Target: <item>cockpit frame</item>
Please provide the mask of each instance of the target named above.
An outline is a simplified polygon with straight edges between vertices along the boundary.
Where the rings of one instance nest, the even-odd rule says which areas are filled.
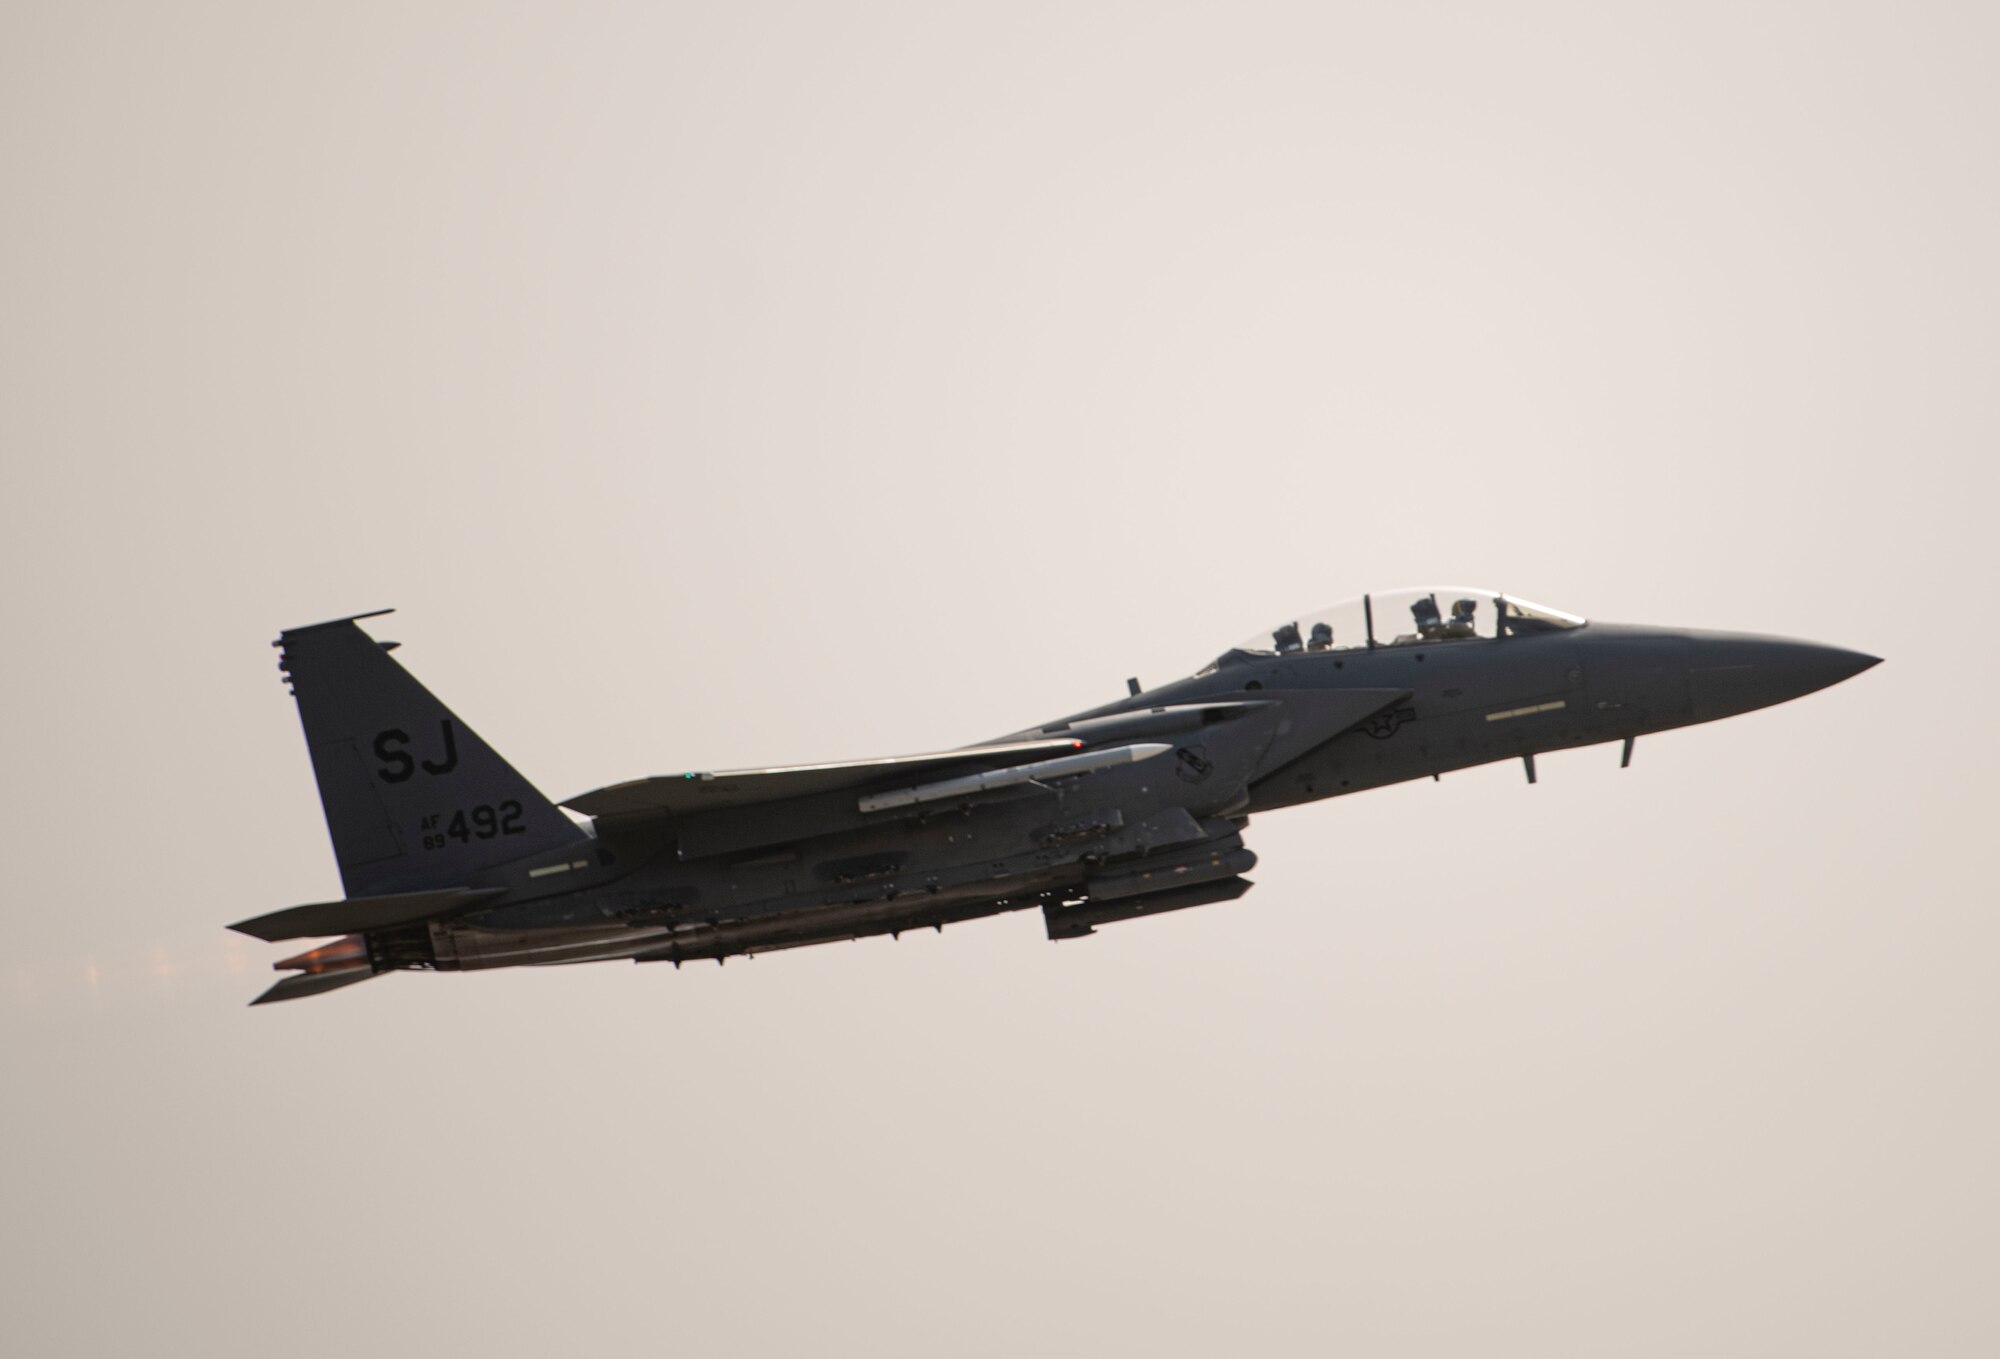
[[[1373,651],[1403,646],[1504,640],[1578,628],[1588,623],[1580,616],[1488,590],[1460,587],[1424,587],[1368,592],[1253,636],[1224,654],[1200,674],[1258,656],[1287,656],[1309,652]],[[1409,608],[1413,631],[1384,638],[1377,630],[1377,603]],[[1359,642],[1343,642],[1357,631],[1362,635]]]

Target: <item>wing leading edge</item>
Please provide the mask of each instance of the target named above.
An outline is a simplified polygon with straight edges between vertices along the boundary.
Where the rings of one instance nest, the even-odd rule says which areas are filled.
[[[1056,738],[851,762],[689,773],[652,777],[611,785],[564,800],[562,805],[587,816],[610,818],[667,815],[681,816],[711,810],[734,808],[849,790],[862,790],[887,780],[934,774],[953,767],[971,771],[1003,768],[1081,749],[1085,742],[1075,738]]]

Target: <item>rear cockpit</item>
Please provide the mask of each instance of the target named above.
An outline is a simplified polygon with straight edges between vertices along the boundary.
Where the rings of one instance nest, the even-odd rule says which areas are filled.
[[[1581,617],[1486,590],[1455,587],[1427,587],[1365,594],[1290,621],[1249,638],[1222,656],[1202,673],[1253,657],[1508,638],[1565,630],[1585,624]]]

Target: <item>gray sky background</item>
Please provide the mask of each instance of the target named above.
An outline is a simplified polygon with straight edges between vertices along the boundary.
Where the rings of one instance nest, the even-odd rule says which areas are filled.
[[[1990,535],[2000,362],[2000,17],[1979,4],[119,5],[0,6],[0,792],[9,880],[0,987],[0,1349],[10,1354],[759,1354],[1980,1355],[2000,1349],[1991,677],[2000,658]],[[1875,652],[1888,664],[1801,703],[1643,742],[1625,773],[1611,747],[1467,773],[1261,818],[1250,897],[1052,947],[1032,915],[687,971],[622,966],[386,979],[305,1004],[245,1011],[278,951],[224,933],[227,921],[339,892],[296,719],[266,643],[284,626],[392,604],[400,658],[554,797],[644,773],[921,750],[990,736],[1192,670],[1251,629],[1370,587],[1481,583],[1601,618],[1781,632]]]

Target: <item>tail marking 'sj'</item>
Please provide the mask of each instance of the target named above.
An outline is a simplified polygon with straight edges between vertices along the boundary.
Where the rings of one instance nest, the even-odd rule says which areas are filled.
[[[345,891],[350,898],[403,896],[466,886],[483,870],[588,837],[390,655],[394,642],[376,642],[356,622],[388,613],[383,610],[285,631],[276,641],[299,711]]]

